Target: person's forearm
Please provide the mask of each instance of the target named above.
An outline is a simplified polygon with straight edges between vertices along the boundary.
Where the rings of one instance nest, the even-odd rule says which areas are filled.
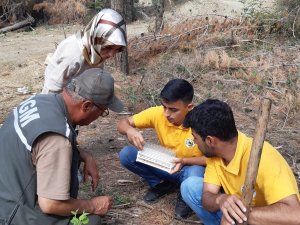
[[[80,159],[81,157],[82,161],[87,161],[88,159],[89,158],[93,156],[88,152],[80,148],[78,148],[80,155]]]
[[[122,121],[121,119],[117,125],[117,129],[121,134],[126,135],[127,135],[127,131],[130,129],[134,129],[129,123],[127,119],[122,119]]]
[[[224,194],[215,194],[208,192],[203,192],[202,197],[202,203],[203,207],[209,211],[214,212],[220,209],[219,204],[219,198]]]
[[[78,213],[86,212],[90,213],[94,213],[95,210],[91,201],[92,200],[83,200],[71,199],[62,201],[60,200],[53,200],[40,197],[39,198],[39,204],[42,211],[47,214],[50,214],[62,216],[69,216],[71,215],[71,211],[75,211],[78,210]]]
[[[248,217],[249,224],[254,225],[263,225],[267,224],[278,225],[299,225],[300,223],[300,208],[294,207],[288,207],[286,204],[282,203],[277,203],[275,204],[263,207],[256,207],[251,210]]]
[[[187,158],[183,158],[182,161],[183,165],[195,165],[206,166],[206,158],[203,156],[199,157],[195,157]]]

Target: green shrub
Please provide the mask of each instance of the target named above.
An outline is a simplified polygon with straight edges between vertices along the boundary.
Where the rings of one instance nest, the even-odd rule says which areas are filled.
[[[74,225],[80,225],[87,224],[89,223],[89,219],[88,217],[89,213],[87,213],[83,212],[77,219],[77,215],[78,209],[76,211],[72,211],[70,212],[74,215],[71,221],[70,222]]]

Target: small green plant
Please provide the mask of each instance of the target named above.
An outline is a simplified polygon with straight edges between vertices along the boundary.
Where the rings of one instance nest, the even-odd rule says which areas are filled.
[[[186,72],[186,68],[184,66],[177,64],[176,67],[176,72],[180,74],[184,74],[182,73]]]
[[[219,81],[217,81],[216,84],[216,88],[220,90],[223,90],[225,87],[223,83]]]
[[[131,87],[128,87],[125,91],[128,97],[128,101],[130,106],[134,106],[138,101],[139,99],[137,95],[137,93],[134,87],[130,86]]]
[[[241,47],[243,51],[249,52],[254,50],[252,49],[256,48],[255,47],[253,43],[251,42],[244,42],[246,43],[242,43]]]
[[[102,184],[98,186],[95,192],[95,196],[101,196],[105,195],[106,190],[105,189],[104,185]]]
[[[89,223],[89,219],[88,217],[89,213],[83,212],[77,219],[78,208],[76,211],[72,211],[70,212],[74,215],[71,221],[70,222],[74,225],[80,225],[87,224]]]
[[[293,74],[289,74],[287,78],[286,83],[289,89],[297,89],[297,87],[298,79],[296,74],[292,75]]]
[[[212,96],[211,92],[207,92],[209,93],[206,93],[205,98],[207,99],[212,97]]]
[[[259,75],[258,74],[256,70],[252,70],[250,75],[254,78],[255,78]]]
[[[114,201],[114,202],[116,205],[127,204],[125,203],[130,203],[130,199],[122,195],[117,192],[115,192],[112,194]]]
[[[254,91],[252,92],[259,93],[263,90],[263,86],[261,85],[253,85],[252,90]]]

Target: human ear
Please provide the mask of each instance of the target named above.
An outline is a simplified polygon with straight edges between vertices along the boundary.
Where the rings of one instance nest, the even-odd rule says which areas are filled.
[[[191,111],[194,107],[193,103],[189,103],[187,107],[189,113],[190,110]]]
[[[86,112],[93,108],[93,106],[94,106],[92,102],[88,101],[84,101],[82,105],[82,108],[84,112]]]
[[[207,136],[205,140],[206,145],[208,145],[210,147],[214,145],[214,138],[211,136]]]

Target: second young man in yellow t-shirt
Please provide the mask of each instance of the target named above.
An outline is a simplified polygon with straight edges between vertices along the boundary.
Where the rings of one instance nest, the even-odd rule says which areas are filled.
[[[188,113],[183,123],[186,127],[191,128],[196,143],[207,158],[207,166],[203,182],[203,178],[199,177],[189,177],[181,186],[181,191],[183,198],[187,203],[195,212],[200,219],[207,225],[223,225],[241,223],[245,221],[249,224],[253,225],[257,224],[270,225],[300,225],[300,201],[296,180],[291,169],[285,160],[276,149],[266,142],[263,146],[251,207],[248,218],[246,218],[245,212],[246,208],[240,199],[244,190],[244,182],[251,150],[252,143],[252,139],[241,132],[237,131],[232,111],[228,104],[218,100],[208,99],[196,107]]]

